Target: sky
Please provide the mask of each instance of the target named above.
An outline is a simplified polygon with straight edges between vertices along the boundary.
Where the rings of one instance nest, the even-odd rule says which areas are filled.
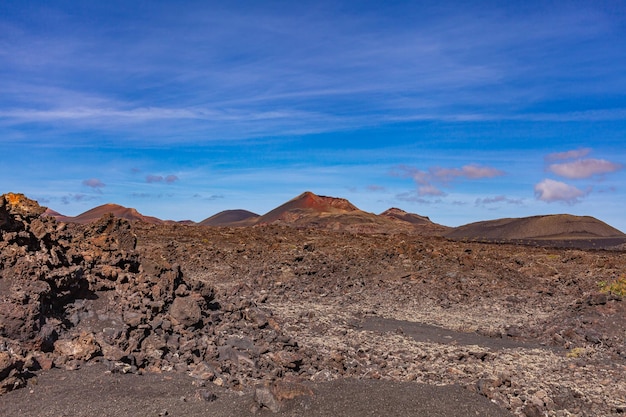
[[[65,215],[76,215],[105,202],[120,204],[163,219],[199,221],[225,209],[245,209],[262,214],[305,191],[348,199],[364,211],[379,213],[393,206],[428,217],[437,223],[453,226],[489,219],[559,213],[594,216],[626,232],[626,2],[618,1],[470,1],[159,1],[55,1],[3,0],[0,4],[0,193],[20,192]]]

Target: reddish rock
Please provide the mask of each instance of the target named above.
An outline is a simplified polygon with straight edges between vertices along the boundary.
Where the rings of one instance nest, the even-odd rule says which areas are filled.
[[[83,333],[76,338],[69,340],[57,340],[54,344],[54,348],[56,353],[67,357],[71,359],[85,360],[89,360],[96,356],[102,355],[102,351],[93,334],[89,333]]]
[[[173,302],[170,308],[170,315],[174,324],[180,324],[186,327],[192,327],[199,323],[202,316],[202,312],[196,300],[191,297],[177,297]]]

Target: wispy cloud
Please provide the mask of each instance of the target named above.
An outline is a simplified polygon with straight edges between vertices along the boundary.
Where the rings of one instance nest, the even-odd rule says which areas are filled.
[[[118,120],[126,124],[130,122],[141,123],[159,120],[179,120],[192,119],[215,122],[234,122],[251,121],[274,120],[306,115],[306,112],[288,111],[264,111],[220,110],[220,111],[196,108],[165,108],[153,107],[131,108],[73,107],[66,107],[45,110],[35,109],[22,109],[0,110],[0,118],[12,120],[16,123],[28,123],[79,120],[96,123],[102,121]]]
[[[553,153],[546,155],[545,160],[548,161],[564,160],[569,159],[575,159],[582,158],[586,156],[591,152],[591,148],[581,148],[581,149],[565,151],[566,152],[559,152]]]
[[[434,203],[439,203],[442,201],[439,199],[435,200],[427,199],[418,193],[414,192],[406,192],[397,194],[395,198],[401,201],[420,204],[427,205],[436,204]]]
[[[618,93],[626,87],[626,62],[623,49],[626,30],[620,15],[595,2],[550,5],[536,2],[530,8],[504,1],[489,5],[458,1],[444,6],[419,2],[321,2],[313,7],[306,2],[191,2],[184,7],[165,1],[148,8],[141,2],[126,2],[125,7],[87,2],[78,9],[69,2],[36,2],[27,7],[5,7],[0,23],[0,143],[23,156],[4,160],[2,175],[6,183],[43,189],[42,180],[58,167],[58,195],[74,192],[97,195],[106,190],[107,199],[174,189],[181,197],[205,189],[208,176],[217,194],[228,189],[227,198],[212,205],[217,207],[253,192],[287,193],[284,183],[299,191],[320,184],[354,190],[354,198],[377,199],[384,194],[397,195],[398,182],[405,182],[409,191],[397,198],[424,204],[446,199],[436,210],[449,213],[457,198],[465,204],[455,216],[506,205],[512,213],[516,208],[512,191],[522,183],[542,201],[583,201],[591,187],[598,198],[601,185],[616,192],[603,198],[623,198],[624,169],[613,164],[625,163],[620,140],[626,120],[626,104]],[[92,170],[97,164],[107,188],[80,184],[81,179],[99,175]],[[332,172],[304,176],[301,167],[335,165]],[[384,168],[400,164],[418,168],[395,169],[405,180],[384,178]],[[580,208],[606,210],[591,197]],[[37,172],[24,172],[34,159],[42,162]],[[369,167],[365,175],[351,175],[357,165]],[[599,156],[592,156],[590,149],[575,146],[592,143]],[[542,162],[539,152],[554,152]],[[539,181],[549,178],[565,187]],[[153,205],[165,207],[166,196]],[[195,177],[184,170],[203,172]],[[464,165],[475,160],[486,165]]]
[[[163,177],[159,175],[147,175],[146,178],[145,177],[147,183],[154,183],[161,182],[163,181]]]
[[[386,190],[387,189],[383,186],[373,184],[366,186],[366,190],[372,192],[381,192]]]
[[[491,178],[504,175],[504,172],[495,168],[473,164],[467,165],[460,168],[441,168],[437,167],[429,170],[433,177],[441,181],[446,182],[450,181],[456,178],[478,179],[483,178]]]
[[[503,195],[498,195],[500,196],[481,198],[477,198],[475,201],[475,206],[485,206],[489,205],[502,203],[512,205],[523,205],[523,199],[519,199],[507,197]]]
[[[433,185],[429,183],[419,184],[418,182],[418,195],[423,196],[443,196],[447,195],[445,192]]]
[[[202,194],[196,193],[192,195],[192,198],[197,199],[202,199],[208,201],[214,201],[222,199],[226,198],[225,197],[225,196],[221,194],[214,194],[207,196],[203,196]]]
[[[192,6],[184,12],[165,5],[143,13],[141,22],[133,13],[115,15],[122,23],[111,24],[75,21],[72,13],[58,6],[53,15],[34,8],[29,12],[44,24],[0,27],[0,36],[8,39],[0,53],[6,65],[0,90],[0,123],[6,126],[41,125],[69,131],[92,129],[98,132],[125,131],[146,141],[190,141],[315,133],[359,128],[397,121],[425,120],[472,121],[565,117],[564,112],[522,113],[519,109],[553,97],[556,93],[605,88],[596,81],[618,79],[624,68],[581,67],[581,62],[621,55],[621,51],[604,40],[615,35],[615,22],[592,5],[576,8],[544,9],[510,15],[505,5],[487,12],[469,7],[450,8],[444,17],[429,7],[417,8],[408,4],[377,7],[376,12],[348,13],[328,4],[303,12],[297,4],[279,8],[251,6],[250,14],[239,13],[236,6]],[[574,81],[565,85],[552,82],[564,66]],[[615,109],[580,109],[600,113],[599,117],[625,118],[625,113],[610,115]],[[569,54],[551,54],[535,46],[541,44]],[[158,125],[142,137],[140,133],[146,125]],[[569,111],[572,121],[582,116]],[[155,137],[152,133],[164,130],[168,133]]]
[[[160,175],[158,175],[148,174],[145,179],[147,183],[162,183],[171,184],[175,182],[179,181],[179,177],[171,174],[164,177]]]
[[[99,198],[95,196],[79,193],[77,194],[71,194],[65,195],[60,197],[60,200],[63,205],[68,205],[72,203],[73,202],[81,202],[97,200]]]
[[[570,204],[574,204],[579,202],[581,198],[588,194],[590,190],[583,191],[575,187],[562,182],[549,179],[545,179],[534,186],[536,199],[550,203],[559,201]]]

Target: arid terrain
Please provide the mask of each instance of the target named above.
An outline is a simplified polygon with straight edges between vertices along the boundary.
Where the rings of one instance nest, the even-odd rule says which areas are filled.
[[[626,256],[619,231],[590,236],[575,227],[547,236],[527,235],[443,237],[452,231],[413,214],[414,228],[397,219],[383,220],[339,201],[311,226],[311,206],[290,202],[290,210],[269,212],[270,222],[240,228],[126,221],[109,214],[86,224],[63,223],[43,214],[44,208],[20,195],[5,195],[0,200],[0,415],[256,415],[555,416],[616,416],[626,414]],[[592,221],[592,230],[604,230]],[[426,223],[424,234],[415,230]]]

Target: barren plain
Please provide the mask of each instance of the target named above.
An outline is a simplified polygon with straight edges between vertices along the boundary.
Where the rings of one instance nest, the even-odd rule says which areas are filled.
[[[33,201],[5,198],[1,209],[0,350],[0,415],[355,415],[609,416],[626,414],[626,306],[623,291],[626,286],[626,256],[623,250],[599,250],[456,241],[440,237],[398,233],[357,233],[272,225],[236,228],[134,223],[107,216],[89,225],[62,224],[39,215],[44,211]]]

